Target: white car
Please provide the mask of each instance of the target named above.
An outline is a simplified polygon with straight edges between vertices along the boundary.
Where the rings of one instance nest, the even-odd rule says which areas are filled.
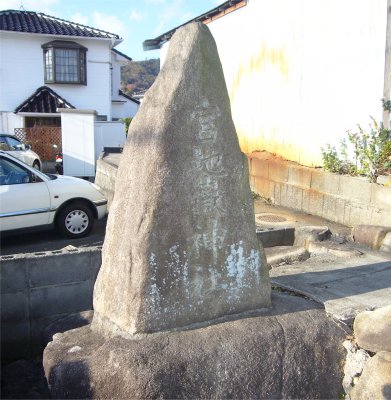
[[[55,227],[61,235],[70,238],[79,238],[87,235],[91,230],[94,224],[94,219],[102,219],[107,214],[107,201],[96,185],[85,180],[67,176],[45,174],[29,166],[5,152],[0,151],[0,231],[4,232],[28,228],[45,227]]]
[[[22,143],[19,139],[14,136],[6,134],[0,134],[0,149],[7,152],[11,154],[15,157],[36,169],[42,170],[42,163],[40,158],[37,153],[31,150],[31,146],[27,144]]]

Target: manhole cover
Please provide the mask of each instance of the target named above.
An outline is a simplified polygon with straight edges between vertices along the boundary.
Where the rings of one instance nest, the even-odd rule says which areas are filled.
[[[283,222],[287,221],[287,218],[284,217],[279,215],[273,214],[264,214],[260,215],[257,215],[256,220],[260,222],[269,222],[274,223]]]

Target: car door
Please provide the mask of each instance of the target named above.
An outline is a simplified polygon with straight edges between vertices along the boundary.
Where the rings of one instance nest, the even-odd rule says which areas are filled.
[[[50,199],[50,194],[46,182],[21,164],[7,157],[0,156],[0,230],[3,231],[45,225],[49,223]]]

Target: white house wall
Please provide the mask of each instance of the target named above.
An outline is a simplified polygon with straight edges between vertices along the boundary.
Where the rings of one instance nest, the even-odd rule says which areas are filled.
[[[310,166],[322,164],[321,147],[328,143],[337,144],[347,130],[356,128],[357,124],[368,126],[370,115],[380,119],[382,114],[381,101],[383,92],[387,7],[387,0],[249,0],[247,5],[208,24],[217,44],[231,102],[232,112],[242,150],[247,153],[257,150],[266,150],[302,164]],[[165,45],[162,50],[163,60],[167,49]]]
[[[111,52],[112,74],[112,88],[116,88],[117,90],[116,91],[112,90],[112,96],[115,100],[119,97],[118,92],[118,90],[121,86],[121,60],[123,60],[123,57],[119,55],[114,52]]]
[[[9,133],[13,134],[14,132],[14,128],[23,127],[24,127],[24,118],[20,116],[13,113],[5,112],[0,112],[0,132],[3,133]]]
[[[136,114],[138,110],[139,106],[138,104],[128,100],[126,103],[120,103],[118,104],[114,103],[112,107],[112,116],[113,120],[126,118],[130,117],[133,118]],[[124,100],[127,98],[123,98]]]
[[[99,115],[106,115],[109,120],[111,119],[111,41],[99,39],[81,40],[77,38],[67,38],[67,40],[74,41],[88,48],[87,55],[87,85],[59,84],[45,84],[44,79],[43,50],[40,45],[56,39],[64,40],[64,37],[60,37],[30,34],[23,34],[2,32],[0,38],[0,81],[2,85],[0,93],[0,112],[13,110],[36,91],[40,86],[47,85],[77,108],[95,109]]]
[[[140,105],[132,101],[123,96],[119,95],[119,89],[121,86],[121,67],[122,61],[127,60],[120,55],[112,51],[111,59],[112,63],[112,86],[114,89],[112,95],[112,100],[119,101],[112,103],[112,120],[127,118],[129,117],[133,118],[136,114]]]

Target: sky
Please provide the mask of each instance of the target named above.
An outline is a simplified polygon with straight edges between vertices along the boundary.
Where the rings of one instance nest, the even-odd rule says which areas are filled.
[[[160,57],[158,50],[143,52],[142,42],[147,39],[152,39],[193,18],[210,10],[223,3],[225,0],[0,0],[0,10],[12,9],[41,12],[59,18],[101,29],[119,35],[124,41],[115,48],[135,60],[142,60]]]

